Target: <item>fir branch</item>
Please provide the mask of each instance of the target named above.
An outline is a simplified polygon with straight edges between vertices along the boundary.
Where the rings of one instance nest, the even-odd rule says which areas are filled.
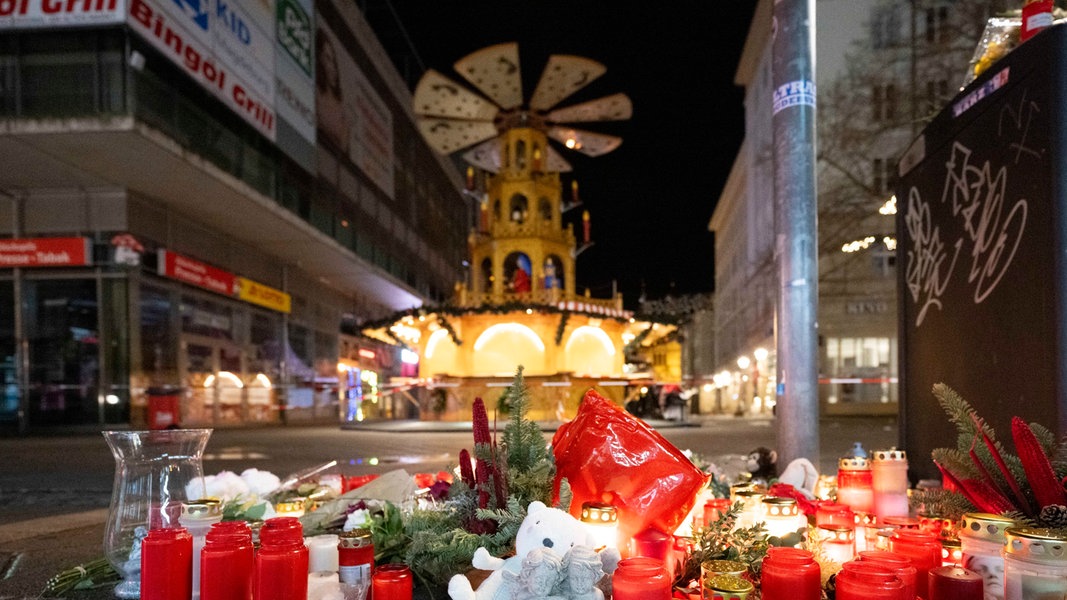
[[[931,453],[932,460],[940,464],[958,477],[965,478],[975,478],[977,473],[973,465],[965,453],[955,448],[934,448]]]
[[[1046,456],[1051,457],[1055,456],[1059,448],[1059,444],[1054,433],[1041,424],[1036,422],[1030,422],[1029,426],[1034,435]]]

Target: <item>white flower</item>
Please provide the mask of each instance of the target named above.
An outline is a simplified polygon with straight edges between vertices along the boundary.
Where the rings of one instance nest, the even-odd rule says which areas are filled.
[[[204,490],[204,497],[215,497],[224,501],[229,501],[241,496],[248,496],[249,492],[248,485],[232,471],[223,471],[215,475],[206,476],[202,480],[198,478],[191,481],[186,487],[186,492],[190,499],[198,499],[202,497],[199,491]]]
[[[368,510],[364,509],[358,509],[348,515],[343,526],[343,531],[349,531],[360,528],[366,528],[370,521],[370,514]]]
[[[275,475],[267,471],[263,471],[253,468],[249,468],[242,472],[240,478],[244,482],[251,493],[259,497],[265,496],[276,490],[280,485],[280,479]]]

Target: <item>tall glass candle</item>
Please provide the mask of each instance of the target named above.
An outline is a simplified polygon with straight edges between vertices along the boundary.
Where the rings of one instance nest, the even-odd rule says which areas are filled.
[[[141,543],[141,580],[140,597],[144,600],[187,600],[191,597],[192,565],[192,537],[185,528],[178,527],[150,530]]]
[[[930,571],[928,575],[928,600],[983,600],[983,578],[975,572],[956,566],[943,566]]]
[[[292,600],[307,597],[308,581],[309,552],[303,541],[302,530],[299,520],[293,517],[277,517],[266,520],[260,531],[260,547],[255,557],[253,594],[255,600]]]
[[[757,520],[763,522],[769,536],[783,538],[788,535],[807,528],[807,520],[800,510],[796,500],[792,498],[776,497],[769,497],[762,500],[762,516]]]
[[[669,600],[671,596],[671,579],[663,562],[650,557],[634,557],[621,560],[612,576],[612,600]],[[380,600],[376,596],[374,600]]]
[[[822,593],[820,567],[810,552],[798,548],[770,547],[762,564],[761,585],[761,592],[763,600],[820,600]]]
[[[890,538],[889,543],[889,551],[911,558],[912,564],[916,569],[917,577],[916,595],[927,599],[927,573],[931,570],[941,566],[941,546],[939,540],[931,533],[919,530],[895,530]]]
[[[374,562],[374,546],[371,532],[367,529],[358,528],[340,534],[337,548],[339,565],[338,572],[340,582],[344,584],[369,586],[373,572]]]
[[[201,552],[205,545],[206,535],[213,525],[220,522],[223,518],[221,501],[213,498],[207,498],[183,504],[182,513],[178,520],[189,532],[193,540],[192,559],[192,600],[200,600],[200,582]]]
[[[738,529],[752,527],[762,519],[762,501],[765,496],[765,492],[755,488],[739,490],[733,493],[736,502],[741,502],[741,509],[734,527]]]
[[[1018,524],[1012,519],[989,513],[965,513],[962,519],[959,533],[962,557],[962,566],[981,575],[984,580],[984,600],[1001,600],[1004,596],[1004,559],[1002,554],[1006,541],[1005,532]]]
[[[618,520],[617,509],[609,504],[590,502],[584,502],[582,506],[580,521],[593,539],[594,548],[598,550],[605,547],[618,548]]]
[[[873,513],[873,485],[872,474],[869,461],[866,457],[854,457],[850,456],[839,459],[837,490],[837,501],[848,506],[857,513]]]
[[[868,562],[855,560],[844,564],[835,580],[836,586],[836,600],[913,600],[906,597],[903,583],[893,572],[881,566]]]
[[[377,566],[372,577],[371,599],[376,600],[412,600],[413,594],[413,579],[411,569],[405,564],[385,564]]]
[[[729,510],[731,503],[730,499],[726,498],[713,498],[706,501],[704,505],[703,523],[705,527],[717,521],[721,516]]]
[[[843,564],[855,558],[855,533],[853,528],[830,526],[818,526],[816,532],[819,546],[825,556],[836,563]]]
[[[1005,600],[1039,600],[1067,598],[1067,537],[1050,529],[1023,527],[1010,528],[1005,532],[1006,542],[1004,549]]]
[[[875,451],[871,462],[872,484],[874,495],[874,513],[880,518],[892,516],[908,516],[910,508],[908,503],[907,492],[909,485],[907,474],[908,465],[905,451],[894,448]]]
[[[250,528],[243,522],[224,522],[213,525],[206,537],[205,544],[200,556],[201,574],[200,586],[201,600],[252,600],[253,589],[254,552]]]
[[[816,525],[820,527],[846,527],[852,530],[855,526],[855,514],[849,506],[845,504],[833,502],[822,502],[818,504],[816,511]]]
[[[339,554],[338,550],[339,536],[335,534],[323,534],[305,538],[304,542],[309,551],[309,573],[320,572],[337,572],[339,567]]]
[[[942,566],[962,566],[962,543],[957,539],[941,539],[942,551]]]
[[[896,575],[901,581],[904,587],[904,597],[908,600],[914,600],[916,596],[917,575],[916,570],[910,559],[902,555],[883,550],[866,550],[857,554],[860,561],[868,562],[887,569]]]

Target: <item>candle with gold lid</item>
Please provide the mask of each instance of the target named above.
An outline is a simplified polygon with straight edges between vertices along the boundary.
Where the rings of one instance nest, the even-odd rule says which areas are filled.
[[[763,522],[769,536],[781,538],[785,538],[791,534],[797,534],[798,530],[805,530],[807,526],[807,520],[801,511],[795,499],[783,497],[770,497],[762,499],[762,517],[757,520]]]
[[[941,539],[942,551],[942,566],[962,566],[962,547],[959,539]]]
[[[302,517],[305,513],[306,500],[303,498],[295,498],[287,501],[280,502],[273,504],[277,517]]]
[[[817,526],[818,544],[824,555],[831,560],[839,564],[843,564],[854,558],[856,550],[855,545],[855,532],[852,528],[832,526]]]
[[[751,527],[761,520],[762,514],[762,501],[766,494],[761,490],[757,488],[741,489],[734,493],[735,501],[741,503],[741,508],[735,526],[736,529]]]
[[[746,600],[754,589],[754,585],[750,582],[737,576],[724,574],[715,576],[705,581],[703,587],[705,600]]]
[[[1040,600],[1067,597],[1067,535],[1060,531],[1041,528],[1021,527],[1014,527],[1005,530],[1004,562],[1005,600]]]
[[[613,505],[593,502],[583,502],[580,521],[594,540],[594,548],[598,550],[605,547],[618,548],[618,517],[617,510]]]
[[[967,513],[962,516],[959,537],[961,545],[962,566],[983,576],[985,583],[985,600],[1000,600],[1004,593],[1004,559],[1002,553],[1006,540],[1005,533],[1008,529],[1016,526],[1017,522],[1011,518],[989,513]]]
[[[874,493],[874,513],[881,519],[891,516],[908,516],[910,509],[907,494],[909,486],[907,475],[908,464],[905,451],[894,448],[884,450],[876,450],[871,461],[872,485]]]
[[[220,522],[223,518],[222,503],[218,498],[203,498],[182,504],[182,511],[179,521],[182,526],[186,528],[192,537],[192,600],[200,599],[201,562],[200,557],[206,542],[206,537],[213,525]]]
[[[848,506],[857,513],[873,513],[873,498],[872,473],[869,460],[864,456],[846,456],[839,460],[837,484],[837,501]]]

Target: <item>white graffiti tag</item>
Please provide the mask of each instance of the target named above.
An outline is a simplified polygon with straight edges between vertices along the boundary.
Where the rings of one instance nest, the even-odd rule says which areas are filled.
[[[996,287],[1012,262],[1025,230],[1028,209],[1026,200],[1020,199],[1006,209],[1005,191],[1008,174],[1007,166],[1002,166],[994,172],[988,160],[979,167],[970,164],[971,151],[957,141],[953,146],[951,157],[946,165],[947,171],[941,201],[951,203],[952,214],[959,219],[971,245],[971,261],[967,282],[974,285],[974,301],[981,304]]]
[[[905,224],[912,245],[907,251],[907,261],[905,275],[906,284],[913,301],[921,305],[915,324],[917,327],[921,325],[930,307],[942,308],[941,297],[947,287],[962,245],[962,239],[956,241],[950,262],[945,262],[948,257],[948,250],[940,238],[940,228],[932,225],[929,205],[921,200],[918,190],[912,187],[909,193]]]

